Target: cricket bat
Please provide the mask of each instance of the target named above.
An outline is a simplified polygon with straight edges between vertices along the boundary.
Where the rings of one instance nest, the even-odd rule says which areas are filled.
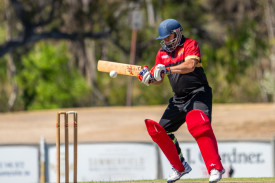
[[[102,60],[99,60],[97,66],[97,70],[101,72],[108,72],[108,73],[112,71],[116,71],[117,73],[118,74],[130,76],[138,76],[138,75],[142,68],[142,66],[136,65],[127,64],[123,63],[114,62]]]
[[[138,76],[138,75],[142,68],[142,66],[136,65],[127,64],[123,63],[114,62],[102,60],[99,60],[97,66],[97,70],[101,72],[108,72],[108,73],[112,71],[116,71],[117,73],[118,74],[130,76]],[[202,65],[201,63],[197,63],[196,66],[197,67],[201,67]]]

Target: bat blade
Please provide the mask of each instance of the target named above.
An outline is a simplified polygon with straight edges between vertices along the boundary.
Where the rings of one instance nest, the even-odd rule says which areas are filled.
[[[107,61],[103,60],[99,60],[97,66],[97,70],[101,72],[106,72],[115,71],[118,73],[116,74],[131,76],[138,76],[139,72],[141,71],[142,67],[138,65],[134,65],[122,63]]]

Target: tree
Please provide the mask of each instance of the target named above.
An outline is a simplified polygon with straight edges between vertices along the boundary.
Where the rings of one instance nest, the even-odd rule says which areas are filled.
[[[86,99],[89,95],[90,88],[86,85],[85,78],[81,77],[80,72],[72,65],[71,67],[68,63],[69,52],[65,44],[61,42],[57,43],[55,47],[52,46],[52,43],[42,42],[35,45],[34,49],[22,58],[22,65],[23,69],[21,69],[16,78],[20,88],[20,93],[22,93],[22,98],[24,105],[24,109],[62,108],[69,106],[85,106],[89,103]]]
[[[93,31],[93,27],[86,25],[94,25],[87,21],[87,16],[84,15],[92,16],[92,10],[87,11],[82,7],[91,7],[96,6],[99,2],[84,4],[80,1],[76,3],[72,1],[65,1],[57,0],[59,1],[52,0],[51,2],[39,1],[34,2],[30,1],[11,0],[6,2],[7,7],[6,11],[8,27],[16,27],[13,26],[16,22],[12,25],[11,16],[16,15],[18,21],[22,27],[21,29],[17,30],[18,34],[15,36],[8,36],[8,40],[0,46],[0,57],[10,52],[9,61],[11,79],[14,76],[16,68],[12,58],[15,50],[18,48],[29,46],[46,39],[69,40],[81,46],[74,49],[80,48],[80,50],[76,56],[83,59],[79,59],[79,66],[83,65],[85,67],[80,68],[89,79],[87,81],[92,85],[95,96],[101,98],[104,102],[105,98],[98,90],[96,84],[96,79],[94,75],[92,77],[91,70],[95,72],[95,67],[91,68],[91,65],[95,65],[95,59],[91,58],[92,63],[87,59],[86,48],[84,43],[86,38],[93,39],[99,39],[109,35],[109,31]],[[9,104],[10,108],[14,103],[16,96],[17,87],[13,79],[12,81],[13,89]],[[80,14],[81,18],[83,24],[79,25],[78,21],[79,15],[75,19],[71,16],[76,14]],[[15,30],[8,29],[7,33],[9,33]],[[8,6],[9,1],[12,6]]]
[[[271,101],[275,102],[275,17],[275,12],[274,7],[275,9],[275,5],[274,1],[267,0],[264,2],[265,20],[267,26],[268,40],[271,48],[269,53],[268,51],[269,57],[269,63],[266,64],[267,68],[264,68],[261,73],[262,78],[261,81],[261,85],[263,86],[264,90],[263,90],[266,101]]]
[[[96,72],[96,60],[102,59],[129,63],[131,31],[128,15],[131,13],[133,4],[137,4],[140,8],[144,18],[142,29],[137,33],[136,56],[135,64],[153,66],[156,54],[160,46],[156,40],[158,23],[167,18],[175,18],[184,26],[183,34],[198,41],[201,49],[203,65],[214,92],[215,102],[248,102],[271,101],[272,97],[266,90],[261,90],[275,81],[271,76],[266,74],[271,63],[266,53],[271,44],[266,44],[268,16],[263,16],[267,6],[272,7],[271,1],[259,1],[255,0],[239,1],[235,0],[223,2],[216,0],[207,1],[149,0],[118,1],[82,0],[78,1],[64,0],[39,1],[23,0],[9,0],[10,8],[0,10],[14,18],[8,22],[7,18],[2,21],[12,27],[11,37],[4,41],[0,38],[0,61],[4,62],[9,59],[3,55],[10,54],[14,59],[14,64],[18,74],[27,66],[22,63],[30,53],[34,54],[35,45],[46,40],[48,44],[58,49],[58,42],[66,41],[66,48],[70,54],[67,55],[68,65],[76,67],[85,79],[88,86],[91,90],[89,105],[95,106],[102,105],[125,105],[127,82],[127,77],[119,76],[117,80],[112,80],[105,74]],[[166,79],[163,85],[146,87],[141,85],[137,80],[133,80],[133,105],[162,104],[172,95],[172,91],[167,90],[169,84]],[[3,30],[3,23],[0,23],[0,31]],[[22,87],[17,89],[21,91]]]

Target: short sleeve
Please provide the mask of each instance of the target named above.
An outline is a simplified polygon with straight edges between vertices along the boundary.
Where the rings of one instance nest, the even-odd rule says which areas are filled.
[[[189,39],[191,40],[187,42],[185,46],[185,59],[188,59],[193,58],[198,60],[201,61],[200,57],[201,59],[200,50],[198,44],[195,40]]]

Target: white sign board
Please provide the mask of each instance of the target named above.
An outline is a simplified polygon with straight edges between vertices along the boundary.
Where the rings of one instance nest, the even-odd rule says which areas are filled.
[[[222,162],[228,171],[231,164],[234,171],[233,177],[273,177],[273,168],[272,161],[273,163],[272,150],[272,146],[270,142],[232,142],[228,143],[224,142],[219,144],[220,154]]]
[[[139,143],[104,143],[100,144],[78,144],[78,181],[82,182],[87,181],[115,181],[132,180],[153,179],[157,179],[157,152],[156,147],[151,144]],[[54,145],[49,148],[49,160],[50,164],[49,168],[49,182],[53,182],[56,181],[56,149]],[[69,148],[70,173],[69,178],[71,182],[73,179],[73,145],[70,145]],[[61,181],[64,181],[64,146],[61,146]]]
[[[143,19],[141,11],[137,9],[138,10],[134,10],[132,11],[132,15],[131,20],[132,20],[131,24],[133,30],[134,29],[140,30],[142,27]]]
[[[219,148],[219,153],[222,160],[222,163],[226,171],[223,177],[228,177],[228,173],[231,165],[234,171],[233,177],[273,177],[272,156],[272,148],[271,143],[265,142],[221,142],[218,144]],[[188,174],[183,176],[183,178],[208,178],[209,176],[202,157],[199,149],[196,143],[180,143],[181,148],[184,156],[186,160],[192,168],[192,171]],[[161,152],[161,157],[163,178],[167,178],[171,172],[171,166],[165,156]]]
[[[38,151],[38,147],[30,146],[0,146],[0,182],[13,183],[35,183],[39,182],[39,166]]]

